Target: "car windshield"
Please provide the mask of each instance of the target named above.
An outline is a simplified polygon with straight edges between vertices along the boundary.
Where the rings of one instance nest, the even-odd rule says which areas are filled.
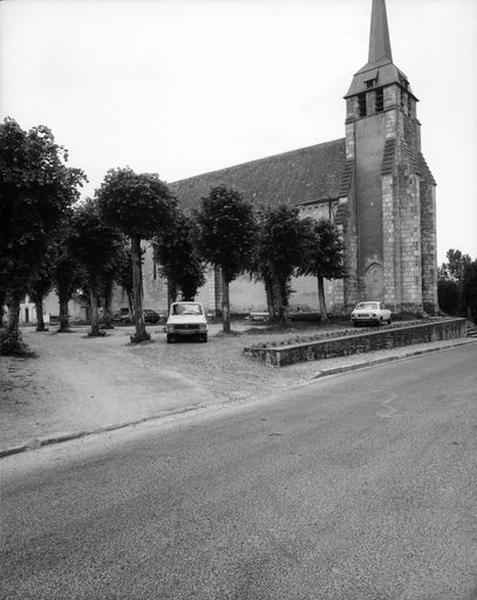
[[[172,307],[172,315],[202,315],[203,313],[201,304],[197,304],[174,304]]]
[[[379,303],[375,302],[362,302],[357,305],[356,308],[359,309],[374,310],[379,308]]]

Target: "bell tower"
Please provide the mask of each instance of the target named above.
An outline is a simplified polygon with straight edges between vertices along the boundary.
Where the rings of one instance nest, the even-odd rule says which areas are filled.
[[[393,64],[385,0],[373,0],[372,5],[368,61],[354,76],[346,96],[346,118],[347,224],[345,234],[347,250],[345,258],[349,279],[345,287],[345,303],[348,307],[356,300],[384,300],[389,307],[398,312],[405,311],[434,313],[437,308],[435,182],[421,152],[420,125],[416,114],[417,99],[411,88],[407,76]]]

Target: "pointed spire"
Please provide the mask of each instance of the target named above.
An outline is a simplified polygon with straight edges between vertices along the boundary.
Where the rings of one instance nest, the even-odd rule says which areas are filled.
[[[385,0],[373,0],[372,7],[370,35],[368,64],[369,66],[392,62],[392,57],[390,40],[387,19]]]

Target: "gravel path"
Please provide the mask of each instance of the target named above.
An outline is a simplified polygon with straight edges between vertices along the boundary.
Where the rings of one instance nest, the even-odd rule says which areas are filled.
[[[24,340],[37,353],[37,358],[0,357],[0,447],[6,447],[66,431],[90,431],[106,425],[138,420],[156,415],[160,416],[189,409],[274,394],[312,380],[320,371],[363,362],[369,355],[358,355],[299,364],[280,369],[272,369],[241,355],[243,348],[263,340],[286,340],[303,332],[308,336],[328,332],[324,326],[293,330],[282,333],[264,333],[260,326],[250,329],[250,323],[236,323],[234,327],[235,335],[225,336],[221,334],[221,326],[211,324],[208,344],[188,342],[167,345],[162,326],[149,327],[153,342],[134,346],[128,343],[133,327],[117,327],[100,338],[87,338],[87,328],[75,328],[71,334],[38,333],[30,329],[24,329]],[[372,353],[374,358],[403,355],[409,352],[409,347]],[[411,350],[429,349],[433,344],[421,344]],[[436,347],[446,346],[445,342],[435,342]]]

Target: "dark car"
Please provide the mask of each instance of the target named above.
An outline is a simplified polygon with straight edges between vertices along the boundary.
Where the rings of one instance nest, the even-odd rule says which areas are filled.
[[[143,312],[144,318],[145,323],[156,324],[161,320],[161,315],[155,311],[151,309],[144,309]]]
[[[118,312],[114,313],[112,318],[113,322],[118,322],[122,324],[127,324],[131,322],[131,316],[130,312],[128,308],[121,308]]]

